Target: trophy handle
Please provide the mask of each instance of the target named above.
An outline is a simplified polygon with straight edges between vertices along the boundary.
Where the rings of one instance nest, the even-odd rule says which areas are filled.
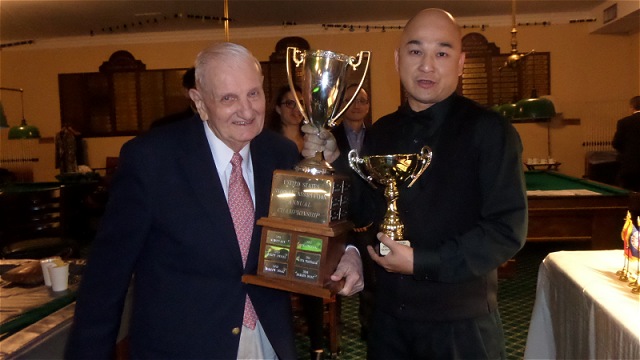
[[[430,164],[432,159],[432,153],[431,148],[425,145],[421,150],[420,157],[422,161],[422,163],[419,169],[416,173],[411,175],[412,180],[411,183],[406,187],[411,187],[423,173]]]
[[[295,85],[293,79],[295,76],[294,72],[291,69],[291,62],[293,61],[298,68],[303,62],[304,58],[304,52],[295,47],[287,47],[286,56],[286,66],[287,78],[289,86],[297,106],[299,110],[303,116],[305,125],[306,124],[310,123],[310,119],[309,119],[307,114],[299,99],[295,90]],[[290,57],[290,53],[293,53],[292,57]]]
[[[372,177],[370,176],[365,175],[360,168],[359,164],[361,164],[365,161],[363,159],[358,157],[357,150],[353,149],[348,153],[348,161],[351,168],[362,178],[369,183],[372,187],[376,188],[375,184],[372,181]]]
[[[349,57],[348,65],[351,65],[354,71],[361,65],[363,56],[366,54],[367,55],[365,67],[363,75],[353,96],[352,97],[335,117],[330,119],[327,124],[330,128],[335,126],[336,122],[340,117],[348,108],[357,96],[361,88],[366,77],[370,61],[370,51],[360,51],[357,57]]]

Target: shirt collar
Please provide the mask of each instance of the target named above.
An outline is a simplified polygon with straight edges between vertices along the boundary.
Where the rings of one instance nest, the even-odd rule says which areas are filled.
[[[400,114],[407,116],[412,119],[418,121],[429,121],[430,118],[434,122],[428,126],[432,129],[438,128],[445,120],[457,94],[453,93],[448,97],[424,110],[417,112],[411,109],[407,101],[404,103],[399,110]]]
[[[230,162],[233,155],[235,152],[231,149],[218,138],[208,126],[207,122],[203,121],[204,126],[207,139],[214,159],[215,165],[219,174],[224,173],[227,168],[231,166]],[[250,144],[248,144],[242,148],[239,153],[243,159],[242,164],[243,172],[246,174],[252,174],[251,158],[250,151]]]
[[[352,135],[360,134],[365,128],[364,122],[361,127],[361,131],[356,133],[351,127],[344,122],[344,119],[342,125],[344,128],[346,133],[349,134],[354,134]]]

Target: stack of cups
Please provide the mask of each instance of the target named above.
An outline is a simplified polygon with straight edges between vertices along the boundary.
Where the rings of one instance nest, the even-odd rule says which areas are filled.
[[[69,269],[69,263],[63,262],[59,256],[55,256],[40,260],[45,285],[51,287],[54,292],[66,291],[68,287]]]

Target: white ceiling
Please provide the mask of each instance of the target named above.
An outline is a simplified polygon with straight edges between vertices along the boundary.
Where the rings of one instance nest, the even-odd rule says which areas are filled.
[[[187,0],[183,1],[163,0],[51,0],[44,1],[24,0],[0,0],[0,44],[74,36],[87,36],[113,33],[194,30],[212,28],[223,28],[222,23],[214,18],[224,18],[224,0]],[[511,0],[458,0],[436,1],[376,0],[229,0],[230,28],[282,25],[285,22],[294,22],[299,25],[310,24],[331,24],[369,22],[395,20],[404,21],[422,8],[437,7],[450,11],[455,17],[473,17],[499,15],[510,16],[512,7]],[[605,0],[517,0],[516,14],[576,12],[589,12]],[[213,19],[203,21],[202,16]]]

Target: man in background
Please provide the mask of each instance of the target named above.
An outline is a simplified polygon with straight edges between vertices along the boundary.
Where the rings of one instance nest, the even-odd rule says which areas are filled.
[[[640,96],[634,96],[629,102],[632,114],[618,121],[615,134],[611,145],[618,151],[618,159],[620,163],[620,168],[618,176],[618,184],[622,187],[636,192],[640,191]]]
[[[365,89],[361,88],[351,105],[343,114],[341,123],[332,129],[333,135],[335,136],[340,152],[346,154],[353,148],[360,154],[365,140],[366,127],[364,121],[369,113],[370,107],[369,97]],[[359,84],[351,84],[345,90],[344,99],[349,99],[354,96],[356,90]]]
[[[168,115],[154,121],[149,127],[152,128],[174,122],[191,118],[196,112],[195,106],[189,95],[189,91],[196,88],[195,72],[195,68],[191,67],[184,72],[182,79],[182,85],[185,98],[189,100],[189,107],[180,112]]]

